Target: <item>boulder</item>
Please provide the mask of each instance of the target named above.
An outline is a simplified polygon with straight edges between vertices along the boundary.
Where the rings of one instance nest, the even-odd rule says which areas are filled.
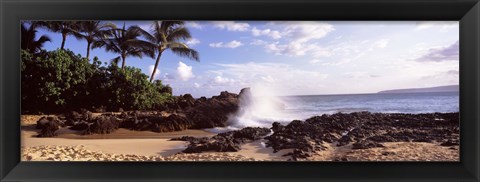
[[[448,140],[440,144],[442,146],[456,146],[460,145],[459,140],[450,140],[452,139]]]
[[[36,129],[42,129],[46,127],[48,123],[52,121],[58,124],[59,125],[61,125],[63,122],[60,121],[58,117],[54,116],[43,116],[45,117],[41,117],[38,121],[37,119]]]
[[[189,141],[189,146],[182,152],[187,153],[198,153],[210,151],[223,152],[235,152],[240,150],[242,144],[250,141],[257,140],[262,138],[270,133],[270,129],[266,128],[254,127],[247,127],[240,130],[225,132],[227,133],[221,133],[209,138],[207,137],[198,138],[190,137],[173,138],[172,140],[176,140]]]
[[[74,125],[69,128],[69,129],[77,131],[81,131],[85,130],[89,127],[91,123],[85,122],[86,121],[82,121],[74,123]]]
[[[163,121],[158,122],[154,124],[154,129],[151,131],[160,132],[165,132],[178,131],[185,130],[189,128],[194,124],[184,116],[177,114],[172,114],[167,117],[163,118]]]
[[[196,139],[198,140],[192,140],[188,146],[183,152],[186,153],[198,153],[211,151],[220,152],[235,152],[240,150],[240,146],[239,144],[234,142],[233,138],[230,136],[217,136],[219,135],[209,138],[205,138],[207,137]]]
[[[180,109],[186,109],[191,107],[194,106],[195,102],[195,100],[191,94],[184,94],[186,95],[182,95],[178,97],[177,98],[177,104]]]
[[[124,121],[120,125],[120,127],[132,130],[145,131],[162,132],[166,132],[179,131],[188,129],[193,126],[193,122],[187,118],[183,115],[179,114],[171,114],[168,116],[163,116],[160,114],[148,114],[134,113],[127,116],[122,116],[125,117]]]
[[[295,120],[283,127],[280,123],[272,123],[272,130],[275,132],[271,135],[264,138],[267,140],[266,145],[268,147],[272,147],[275,153],[283,149],[293,149],[298,151],[287,154],[288,155],[292,155],[292,158],[296,158],[304,156],[309,156],[313,152],[317,150],[322,150],[326,148],[326,147],[322,145],[323,141],[323,136],[325,136],[322,129],[315,126],[310,123],[297,120]]]
[[[37,135],[37,137],[50,137],[57,136],[57,131],[60,127],[59,123],[57,121],[53,120],[50,120],[43,125],[42,125],[40,134]]]
[[[89,125],[89,127],[85,130],[83,134],[87,135],[90,134],[108,134],[118,129],[120,125],[121,121],[121,120],[115,117],[111,116],[98,116],[100,117],[97,117],[93,120],[93,124]]]
[[[203,102],[199,102],[194,106],[185,111],[187,118],[193,122],[194,124],[193,128],[198,129],[218,127],[222,127],[227,126],[227,122],[231,114],[236,113],[239,108],[239,102],[238,95],[224,91],[218,96],[214,96],[210,99]]]
[[[83,109],[79,112],[81,113],[75,111],[71,111],[65,114],[64,114],[66,122],[65,122],[67,126],[72,126],[76,123],[81,122],[91,122],[93,118],[93,114],[90,111]]]

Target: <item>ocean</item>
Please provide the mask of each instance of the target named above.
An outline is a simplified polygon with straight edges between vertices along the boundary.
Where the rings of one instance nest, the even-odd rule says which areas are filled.
[[[284,97],[280,98],[285,104],[285,112],[290,113],[299,113],[308,117],[316,115],[337,113],[338,112],[347,113],[363,111],[386,113],[422,113],[445,112],[459,112],[459,92],[431,92],[429,93],[388,93],[366,94],[331,95],[292,96]]]
[[[431,92],[429,93],[387,93],[365,94],[326,95],[293,96],[273,97],[269,98],[261,97],[254,97],[253,102],[248,105],[243,107],[242,111],[230,117],[230,129],[241,128],[248,126],[270,127],[272,122],[288,123],[295,119],[304,120],[314,116],[325,114],[332,114],[340,112],[346,113],[366,111],[374,113],[412,113],[455,112],[459,112],[459,92]]]

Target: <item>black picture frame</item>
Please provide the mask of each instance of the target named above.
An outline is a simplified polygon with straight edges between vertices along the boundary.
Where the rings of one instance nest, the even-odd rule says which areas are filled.
[[[1,41],[0,60],[0,181],[162,181],[330,181],[451,181],[474,182],[480,179],[479,125],[480,119],[480,63],[480,3],[476,0],[298,0],[121,0],[0,0]],[[88,20],[90,19],[111,20],[140,20],[163,19],[196,20],[393,20],[460,20],[460,108],[461,130],[460,162],[232,162],[20,162],[20,64],[19,60],[20,20]]]

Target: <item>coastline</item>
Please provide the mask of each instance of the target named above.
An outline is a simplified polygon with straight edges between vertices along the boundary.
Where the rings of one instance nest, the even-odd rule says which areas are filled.
[[[69,161],[104,161],[119,161],[123,160],[132,161],[188,161],[192,160],[235,161],[248,161],[259,160],[263,161],[278,160],[287,160],[287,157],[283,157],[289,150],[273,153],[273,149],[263,147],[260,141],[256,141],[242,145],[242,151],[236,152],[212,152],[185,154],[180,152],[187,148],[188,142],[182,141],[171,141],[170,138],[195,135],[199,137],[206,137],[215,135],[215,133],[211,133],[201,130],[188,130],[177,132],[159,133],[155,133],[147,131],[128,131],[130,137],[128,140],[126,135],[120,136],[113,133],[113,138],[108,134],[104,134],[104,139],[99,134],[92,136],[81,137],[75,138],[73,133],[68,133],[65,128],[63,133],[54,138],[38,138],[34,137],[37,132],[22,130],[22,161],[29,161],[60,160],[64,156],[70,156],[66,151],[72,150],[78,153],[82,153],[87,156],[78,155],[77,158],[63,158]],[[49,151],[42,156],[41,151]],[[155,137],[154,133],[160,135]],[[125,132],[124,130],[117,133]],[[76,132],[72,130],[68,132]]]
[[[58,130],[58,136],[51,138],[41,138],[35,137],[40,130],[36,128],[32,121],[42,117],[41,115],[23,115],[22,120],[22,161],[285,161],[292,160],[291,156],[284,156],[294,151],[290,149],[282,149],[277,152],[271,147],[265,147],[266,139],[251,141],[241,144],[241,150],[234,152],[216,152],[210,151],[198,153],[182,153],[188,146],[188,141],[173,141],[170,139],[184,136],[203,137],[211,137],[217,134],[205,130],[191,129],[169,132],[134,131],[121,128],[109,134],[80,135],[78,131],[71,130],[64,127]],[[335,143],[321,143],[326,149],[315,151],[307,158],[297,159],[301,161],[459,161],[459,146],[441,146],[441,142],[436,141],[428,142],[410,141],[406,142],[382,142],[384,147],[359,149],[352,149],[352,143],[340,146]]]

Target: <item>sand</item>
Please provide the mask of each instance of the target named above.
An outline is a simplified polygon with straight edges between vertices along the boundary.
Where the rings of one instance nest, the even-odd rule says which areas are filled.
[[[216,135],[203,130],[187,130],[175,132],[161,133],[146,131],[132,131],[125,129],[120,129],[110,134],[79,135],[79,132],[64,128],[58,131],[59,136],[51,138],[36,138],[38,130],[34,128],[36,121],[43,116],[35,115],[30,116],[22,116],[22,129],[21,133],[22,141],[22,161],[29,161],[143,161],[285,161],[291,159],[283,155],[293,151],[291,150],[284,150],[274,153],[272,148],[265,148],[263,139],[241,145],[241,151],[235,152],[209,152],[198,154],[185,154],[180,152],[187,147],[188,142],[180,141],[170,141],[171,137],[192,136],[199,137]],[[309,161],[459,161],[459,146],[447,147],[441,146],[437,143],[409,142],[388,142],[382,144],[386,147],[355,150],[349,145],[337,147],[335,143],[331,144],[325,143],[327,150],[323,150],[304,160]]]
[[[207,132],[202,130],[187,130],[176,132],[158,133],[147,131],[132,131],[124,129],[120,129],[110,134],[102,135],[98,134],[85,136],[77,134],[78,132],[65,128],[60,129],[58,132],[59,136],[51,138],[39,138],[35,137],[38,131],[33,124],[22,126],[22,160],[42,161],[47,160],[61,161],[65,160],[70,161],[161,161],[169,160],[178,161],[224,161],[283,160],[287,160],[289,157],[282,157],[290,150],[283,150],[273,154],[273,149],[264,147],[261,140],[242,145],[242,150],[238,152],[230,152],[226,153],[216,152],[210,152],[199,154],[184,154],[180,152],[187,147],[188,142],[183,141],[170,141],[170,138],[184,136],[212,136],[216,133]],[[75,155],[76,158],[68,157],[72,155],[66,151],[73,151],[83,155]],[[43,151],[44,155],[40,155]]]
[[[335,146],[335,144],[325,144],[329,150],[320,151],[307,160],[322,161],[459,161],[459,146],[448,147],[440,146],[440,143],[412,142],[386,142],[382,143],[385,147],[352,150],[352,144],[339,147]]]

